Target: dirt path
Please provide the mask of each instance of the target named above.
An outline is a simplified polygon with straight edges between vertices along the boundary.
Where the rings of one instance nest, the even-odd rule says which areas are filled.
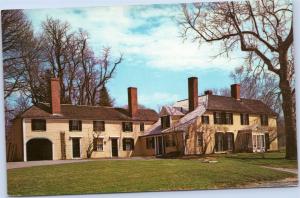
[[[238,187],[243,188],[258,188],[275,187],[297,187],[298,185],[298,178],[296,177],[292,177],[294,178],[287,178],[282,180],[272,181],[268,181],[253,183],[246,184]]]
[[[295,174],[298,174],[298,169],[294,169],[284,168],[271,167],[267,166],[260,166],[262,167],[274,170],[280,171],[287,172]]]
[[[286,178],[282,180],[270,181],[266,181],[254,183],[250,183],[239,187],[241,187],[241,188],[245,187],[246,188],[256,188],[263,187],[261,188],[268,187],[297,187],[298,185],[298,169],[281,168],[265,166],[261,166],[261,167],[270,169],[280,171],[287,172],[295,174],[295,177],[292,177]]]

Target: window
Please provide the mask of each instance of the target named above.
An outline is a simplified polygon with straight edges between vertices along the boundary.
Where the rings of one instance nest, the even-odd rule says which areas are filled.
[[[233,124],[233,114],[231,113],[225,113],[225,123],[223,124]]]
[[[80,120],[69,120],[69,131],[81,131],[82,129],[82,121]]]
[[[222,124],[223,123],[222,119],[222,115],[221,112],[214,112],[214,124]]]
[[[249,114],[240,114],[241,125],[249,125]]]
[[[154,149],[155,148],[154,141],[154,137],[148,137],[146,140],[146,148],[149,149]]]
[[[143,132],[144,130],[144,123],[140,123],[140,131]]]
[[[214,124],[233,124],[233,115],[232,113],[218,112],[214,112]]]
[[[34,119],[31,121],[31,125],[32,131],[46,131],[46,120],[42,119]]]
[[[172,146],[176,146],[176,134],[172,134]]]
[[[266,152],[269,148],[270,150],[270,140],[269,133],[265,133],[265,140],[266,148]]]
[[[174,134],[173,134],[171,135],[164,136],[166,147],[171,147],[175,146],[175,141],[174,137],[175,139]]]
[[[203,132],[199,132],[201,133],[198,133],[197,138],[197,145],[201,147],[203,147]]]
[[[124,122],[122,123],[123,131],[124,132],[132,132],[133,130],[133,123],[131,122]]]
[[[94,138],[93,143],[93,144],[94,149],[92,150],[97,151],[103,151],[103,138]]]
[[[93,131],[105,131],[105,122],[103,121],[93,121]]]
[[[261,125],[264,126],[268,126],[268,115],[261,115]]]
[[[134,150],[134,139],[132,138],[123,138],[123,150],[125,151],[129,151]]]
[[[209,124],[209,116],[202,116],[201,119],[203,124]]]
[[[164,116],[162,117],[161,118],[161,125],[162,129],[165,129],[170,127],[170,116]]]

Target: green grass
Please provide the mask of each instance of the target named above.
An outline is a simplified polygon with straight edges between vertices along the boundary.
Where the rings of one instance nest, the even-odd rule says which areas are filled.
[[[256,165],[260,165],[264,166],[275,167],[286,168],[297,169],[297,160],[288,160],[284,159],[285,155],[285,153],[283,152],[269,152],[267,153],[240,153],[236,154],[226,155],[227,158],[234,159],[238,160],[244,163],[248,163]]]
[[[80,194],[97,193],[128,192],[155,191],[182,190],[207,189],[237,187],[244,184],[253,182],[277,180],[295,176],[294,174],[272,170],[260,167],[259,165],[271,162],[273,158],[267,159],[263,159],[258,162],[249,159],[251,155],[238,154],[240,155],[233,155],[229,158],[224,156],[218,157],[218,163],[203,163],[197,159],[189,160],[175,159],[153,160],[103,160],[69,164],[47,166],[43,166],[8,170],[8,193],[11,195],[20,195],[24,196],[41,195]],[[277,165],[281,164],[285,166],[288,164],[282,159],[277,158]]]

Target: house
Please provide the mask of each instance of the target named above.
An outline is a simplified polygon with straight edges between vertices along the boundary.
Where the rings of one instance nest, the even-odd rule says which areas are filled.
[[[258,100],[240,98],[240,88],[238,84],[231,85],[231,97],[213,95],[212,91],[206,90],[204,95],[198,96],[198,80],[195,76],[188,79],[188,99],[177,101],[173,106],[163,106],[158,115],[153,109],[138,109],[137,88],[128,87],[128,109],[120,108],[64,104],[60,104],[60,88],[58,79],[51,79],[51,104],[41,104],[34,105],[15,119],[10,132],[10,143],[14,148],[13,160],[18,161],[46,160],[93,158],[125,157],[138,156],[160,156],[172,154],[183,155],[190,155],[233,152],[264,152],[268,150],[277,150],[277,128],[276,121],[277,115],[265,104]]]
[[[218,153],[235,152],[264,152],[268,150],[277,150],[277,125],[276,121],[277,115],[265,104],[259,100],[245,99],[240,97],[240,84],[235,84],[231,85],[231,97],[213,95],[211,90],[205,91],[204,95],[198,96],[198,80],[195,76],[188,79],[188,99],[179,101],[171,106],[163,106],[159,114],[160,119],[147,130],[140,138],[143,145],[146,145],[146,155],[165,155],[173,153],[188,155]]]
[[[158,115],[153,109],[138,109],[137,88],[128,87],[128,109],[121,108],[88,106],[80,105],[60,104],[60,87],[58,79],[51,79],[51,104],[38,104],[32,106],[13,121],[13,126],[10,133],[10,144],[15,146],[13,161],[50,160],[86,158],[126,157],[140,155],[141,147],[137,142],[138,138],[154,123],[158,120]]]

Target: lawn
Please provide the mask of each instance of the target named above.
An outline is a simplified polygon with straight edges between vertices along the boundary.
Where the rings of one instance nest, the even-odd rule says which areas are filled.
[[[231,155],[215,156],[219,163],[204,163],[198,159],[185,160],[181,159],[145,160],[103,160],[69,164],[36,167],[8,170],[8,193],[15,196],[20,195],[26,196],[39,195],[83,194],[94,193],[129,192],[154,191],[183,190],[230,188],[238,187],[244,184],[261,181],[266,181],[283,179],[289,177],[295,177],[296,175],[289,173],[277,171],[260,167],[260,165],[270,165],[275,157],[277,166],[281,164],[290,167],[294,167],[295,161],[287,161],[281,158],[272,155],[268,158],[255,160],[247,155]]]

